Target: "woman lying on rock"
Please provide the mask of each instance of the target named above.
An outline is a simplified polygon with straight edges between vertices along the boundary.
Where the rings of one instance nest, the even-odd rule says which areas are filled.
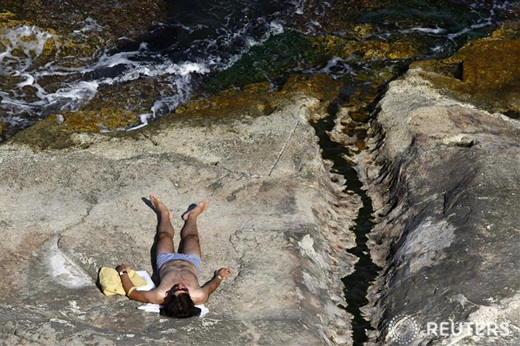
[[[159,224],[157,235],[158,239],[157,248],[157,271],[159,275],[160,283],[158,287],[149,291],[136,291],[134,286],[128,275],[129,265],[121,264],[116,269],[120,274],[124,290],[129,298],[141,302],[159,304],[163,305],[162,313],[170,317],[183,318],[200,315],[200,309],[194,306],[206,302],[211,294],[219,285],[222,280],[229,277],[231,270],[223,267],[215,272],[213,278],[200,287],[198,281],[198,277],[200,273],[200,259],[201,253],[196,222],[199,215],[206,210],[210,200],[205,200],[192,209],[185,213],[182,217],[185,223],[180,233],[181,239],[177,253],[175,253],[173,243],[174,229],[171,223],[172,213],[157,196],[151,195],[150,200],[158,214]]]

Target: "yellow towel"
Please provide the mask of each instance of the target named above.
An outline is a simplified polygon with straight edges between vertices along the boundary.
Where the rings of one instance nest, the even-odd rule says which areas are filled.
[[[101,288],[103,292],[106,296],[111,296],[117,294],[122,295],[126,294],[123,288],[121,279],[119,273],[115,269],[107,267],[102,267],[99,273],[99,281]],[[134,270],[130,269],[128,272],[128,275],[135,287],[140,287],[146,285],[146,281],[141,278]]]

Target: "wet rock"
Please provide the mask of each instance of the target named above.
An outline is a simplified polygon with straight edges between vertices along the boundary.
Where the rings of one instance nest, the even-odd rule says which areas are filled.
[[[125,111],[134,113],[136,118],[138,114],[149,113],[155,102],[161,96],[166,97],[174,95],[177,91],[177,87],[163,77],[147,78],[143,77],[138,79],[126,82],[121,84],[117,83],[110,85],[99,86],[94,97],[86,102],[81,106],[81,110],[88,111],[97,111],[101,109],[110,109],[114,113]]]
[[[406,36],[389,42],[376,37],[367,40],[356,35],[306,35],[293,31],[288,31],[272,37],[260,46],[254,46],[246,53],[231,67],[208,77],[205,83],[205,90],[216,91],[233,87],[241,88],[254,83],[269,83],[271,89],[278,89],[289,82],[290,75],[288,71],[317,70],[323,73],[334,73],[334,68],[330,68],[329,64],[334,65],[334,61],[341,60],[347,61],[350,66],[363,65],[368,67],[358,70],[355,74],[343,76],[343,80],[348,84],[362,85],[368,82],[378,85],[383,84],[395,76],[397,71],[390,67],[389,60],[406,60],[420,55],[424,49],[424,44]],[[352,67],[335,67],[348,69]]]
[[[440,61],[433,61],[419,62],[412,65],[414,67],[421,67],[424,71],[423,76],[445,91],[449,95],[462,101],[471,103],[494,112],[501,112],[514,118],[520,111],[520,84],[517,77],[520,73],[520,26],[515,23],[506,23],[490,36],[467,44],[451,57]]]
[[[93,62],[109,47],[113,46],[119,37],[124,35],[127,40],[137,40],[154,20],[164,19],[166,12],[163,2],[125,1],[91,3],[83,1],[45,1],[25,1],[22,6],[18,1],[8,1],[2,6],[13,11],[0,14],[0,49],[3,53],[3,64],[4,72],[0,78],[0,84],[10,97],[28,102],[33,107],[27,107],[33,114],[22,121],[12,121],[7,123],[4,137],[9,137],[20,130],[33,124],[38,120],[52,115],[64,104],[38,111],[38,99],[47,94],[52,94],[69,87],[68,83],[90,78],[98,78],[102,75],[109,76],[119,72],[116,68],[125,69],[124,65],[109,69],[88,71],[81,76],[79,71]],[[121,86],[101,88],[91,101],[91,105],[84,105],[79,114],[88,114],[82,122],[95,121],[85,126],[76,129],[80,131],[106,129],[113,127],[98,123],[89,113],[94,110],[98,111],[103,107],[106,115],[108,101],[114,101],[114,92],[129,92],[127,102],[114,102],[112,113],[124,113],[118,124],[133,125],[144,108],[148,114],[158,92],[163,92],[166,97],[173,89],[163,84],[141,89],[143,82],[137,81]],[[77,110],[79,103],[73,101],[63,109]],[[4,104],[3,109],[13,118],[13,110]],[[37,73],[43,69],[48,70],[56,69],[57,73]],[[127,112],[135,112],[133,121],[128,121]]]
[[[47,1],[29,0],[22,3],[16,0],[4,0],[3,7],[11,10],[18,18],[32,23],[43,28],[55,28],[61,34],[83,29],[85,25],[85,19],[91,18],[104,28],[102,35],[106,39],[113,41],[122,36],[134,37],[140,35],[155,20],[160,20],[167,14],[165,2],[128,0],[104,1],[92,2],[77,0],[70,0],[66,2],[55,0]]]
[[[341,87],[341,83],[324,74],[305,75],[293,74],[288,77],[286,82],[279,91],[271,90],[269,83],[263,82],[251,84],[244,87],[243,90],[229,89],[220,92],[206,97],[195,97],[185,105],[178,107],[174,113],[180,115],[185,114],[203,116],[216,116],[220,117],[243,113],[246,113],[254,117],[271,114],[279,107],[288,93],[300,92],[316,98],[320,100],[319,107],[323,110],[336,98]]]
[[[371,253],[376,262],[385,269],[370,295],[376,307],[369,310],[373,317],[373,324],[381,332],[372,336],[393,345],[402,340],[396,336],[396,323],[408,321],[409,331],[402,330],[402,337],[418,329],[414,344],[456,344],[467,345],[516,344],[520,341],[517,325],[520,312],[519,288],[520,282],[517,272],[520,262],[518,247],[520,240],[516,215],[518,197],[520,190],[518,175],[520,164],[518,145],[520,138],[520,123],[498,113],[492,114],[443,95],[430,84],[421,69],[412,69],[402,79],[392,82],[379,105],[379,110],[372,130],[369,148],[359,166],[361,175],[365,176],[373,202],[377,224],[371,235]],[[457,330],[445,336],[428,332],[428,323],[451,323],[479,323],[489,326],[507,324],[509,333],[482,334],[465,330],[459,336]]]
[[[268,83],[258,83],[249,85],[242,91],[234,89],[228,89],[207,97],[195,97],[185,105],[179,107],[175,110],[175,114],[180,115],[186,115],[212,117],[222,117],[239,114],[248,114],[252,116],[256,116],[269,115],[278,107],[286,92],[271,92]]]
[[[326,74],[294,74],[289,76],[283,87],[283,91],[303,92],[308,95],[315,97],[322,101],[326,101],[330,102],[337,98],[342,86],[341,82],[332,78]]]
[[[386,42],[377,37],[361,39],[361,37],[321,36],[309,37],[309,39],[315,47],[316,51],[329,54],[329,58],[338,57],[354,62],[363,61],[393,59],[391,60],[404,59],[408,59],[419,55],[420,49],[420,44],[412,39],[402,38],[393,42]]]
[[[10,140],[13,142],[26,144],[37,150],[54,149],[62,149],[74,146],[75,142],[70,138],[75,134],[83,132],[98,132],[103,131],[108,132],[127,129],[133,125],[139,124],[139,120],[136,113],[122,109],[106,108],[101,108],[97,110],[71,112],[69,111],[61,112],[41,121],[24,131],[18,133]]]
[[[345,306],[341,278],[352,269],[353,261],[343,249],[353,247],[353,235],[337,233],[338,224],[350,225],[361,203],[358,198],[341,192],[342,186],[331,182],[327,164],[321,159],[313,128],[306,122],[312,110],[320,108],[319,99],[287,92],[277,99],[263,100],[278,103],[269,115],[249,115],[245,108],[227,117],[214,117],[185,113],[164,117],[145,128],[124,134],[69,133],[67,150],[45,150],[16,140],[0,146],[0,222],[2,229],[0,264],[4,279],[0,284],[0,336],[9,343],[68,344],[72,343],[135,344],[172,342],[206,344],[351,344],[349,313],[337,306]],[[174,227],[178,230],[182,224],[180,216],[191,203],[210,198],[211,205],[199,221],[203,261],[201,280],[209,279],[216,267],[230,266],[235,273],[219,287],[206,305],[211,310],[206,318],[179,321],[136,310],[140,304],[123,297],[105,297],[95,285],[98,268],[126,262],[135,268],[151,271],[151,249],[156,228],[156,214],[142,201],[151,193],[159,194],[174,213]],[[36,126],[30,134],[37,136]]]
[[[352,27],[357,27],[357,31],[361,30],[357,25],[357,19],[362,14],[396,1],[397,0],[367,0],[359,1],[350,0],[346,1],[336,1],[331,3],[315,2],[308,2],[306,6],[302,6],[300,10],[302,15],[291,18],[292,24],[298,26],[301,31],[316,30],[316,26],[318,26],[318,30],[322,30],[329,33],[335,32],[340,33]],[[319,25],[312,25],[319,22]],[[359,33],[363,34],[363,30]]]

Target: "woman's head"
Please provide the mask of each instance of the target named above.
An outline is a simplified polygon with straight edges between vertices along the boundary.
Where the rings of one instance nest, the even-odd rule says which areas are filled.
[[[161,314],[169,317],[178,318],[186,318],[194,316],[200,316],[201,310],[196,307],[189,294],[190,293],[180,293],[176,295],[174,294],[171,295],[170,300],[161,310]]]

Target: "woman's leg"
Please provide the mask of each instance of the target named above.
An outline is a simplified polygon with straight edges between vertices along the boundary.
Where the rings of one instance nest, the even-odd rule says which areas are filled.
[[[179,245],[179,253],[198,255],[200,258],[201,254],[197,225],[197,218],[200,214],[206,210],[210,200],[204,200],[191,210],[185,213],[182,217],[185,223],[181,231],[181,241]]]
[[[171,223],[171,219],[172,215],[170,211],[161,200],[161,199],[154,195],[150,195],[150,200],[152,204],[157,211],[158,215],[158,219],[159,225],[157,231],[157,235],[158,241],[156,251],[157,256],[162,253],[174,253],[174,246],[173,242],[174,234],[174,229]]]

